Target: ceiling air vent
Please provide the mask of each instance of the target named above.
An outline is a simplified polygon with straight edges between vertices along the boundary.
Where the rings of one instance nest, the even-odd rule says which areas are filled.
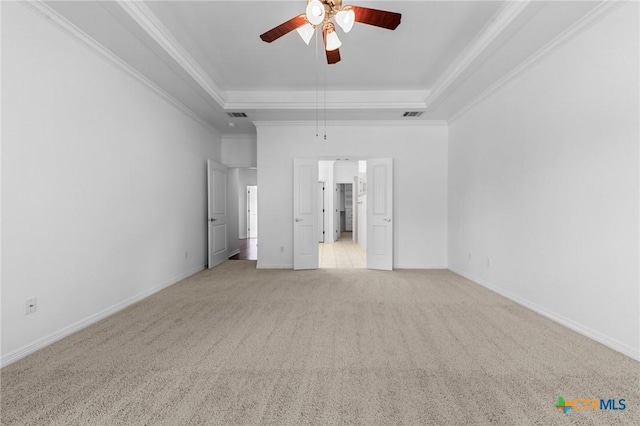
[[[422,115],[423,113],[424,112],[413,111],[411,112],[405,112],[403,115],[403,117],[418,117]]]
[[[242,112],[227,112],[228,116],[234,118],[246,118],[247,116],[247,114]]]

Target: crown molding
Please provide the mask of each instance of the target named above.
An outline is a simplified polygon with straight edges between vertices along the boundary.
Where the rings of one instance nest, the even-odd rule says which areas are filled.
[[[524,0],[520,1],[507,1],[492,20],[455,60],[436,82],[432,89],[424,101],[427,108],[431,107],[438,101],[447,96],[460,76],[469,69],[474,60],[480,56],[508,27],[528,6],[531,0]]]
[[[228,101],[224,109],[231,110],[274,109],[278,110],[295,109],[317,109],[319,105],[328,109],[357,109],[362,110],[385,109],[397,109],[424,110],[426,106],[424,100],[429,92],[424,90],[405,90],[401,91],[330,91],[326,92],[322,91],[233,91],[227,92]]]
[[[102,59],[120,69],[143,85],[150,89],[160,97],[197,122],[205,127],[216,136],[221,138],[222,136],[220,132],[182,103],[170,95],[142,74],[125,62],[73,24],[41,0],[31,0],[33,1],[20,0],[20,4],[68,36],[77,43],[95,54]]]
[[[404,119],[408,121],[400,120],[355,120],[333,121],[327,121],[326,125],[334,127],[363,126],[372,127],[423,127],[448,126],[447,120],[426,120]],[[258,128],[263,127],[289,127],[293,126],[308,127],[314,127],[319,123],[314,120],[302,120],[300,121],[253,121],[254,125]],[[325,126],[324,120],[321,124]]]
[[[604,0],[579,20],[531,55],[521,63],[459,109],[449,118],[449,123],[453,122],[462,116],[473,107],[489,97],[512,80],[523,74],[543,59],[552,53],[571,39],[592,26],[609,13],[616,9],[629,0]]]
[[[158,45],[199,84],[202,88],[220,107],[225,108],[226,99],[223,91],[211,80],[207,74],[177,41],[170,32],[144,3],[140,1],[117,1],[121,7]]]

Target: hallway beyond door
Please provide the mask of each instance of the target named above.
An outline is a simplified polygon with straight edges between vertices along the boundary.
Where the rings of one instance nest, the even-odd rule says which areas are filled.
[[[246,239],[239,239],[239,253],[229,258],[229,259],[234,260],[257,260],[257,238],[250,238]]]
[[[352,241],[352,232],[342,232],[339,240],[334,243],[319,243],[319,268],[366,268],[366,252],[360,245]]]

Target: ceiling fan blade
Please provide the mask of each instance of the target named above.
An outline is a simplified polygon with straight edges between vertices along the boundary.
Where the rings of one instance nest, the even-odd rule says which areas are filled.
[[[305,15],[299,15],[287,21],[260,35],[260,38],[264,41],[270,43],[277,39],[298,28],[306,24],[307,22]]]
[[[391,30],[395,30],[400,23],[401,19],[401,14],[399,13],[356,6],[350,6],[355,14],[355,21],[358,22],[384,28]]]

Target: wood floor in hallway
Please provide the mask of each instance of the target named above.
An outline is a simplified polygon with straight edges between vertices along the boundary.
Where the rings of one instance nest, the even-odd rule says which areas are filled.
[[[257,238],[250,238],[246,239],[239,239],[239,253],[229,258],[229,259],[234,260],[257,260]]]

